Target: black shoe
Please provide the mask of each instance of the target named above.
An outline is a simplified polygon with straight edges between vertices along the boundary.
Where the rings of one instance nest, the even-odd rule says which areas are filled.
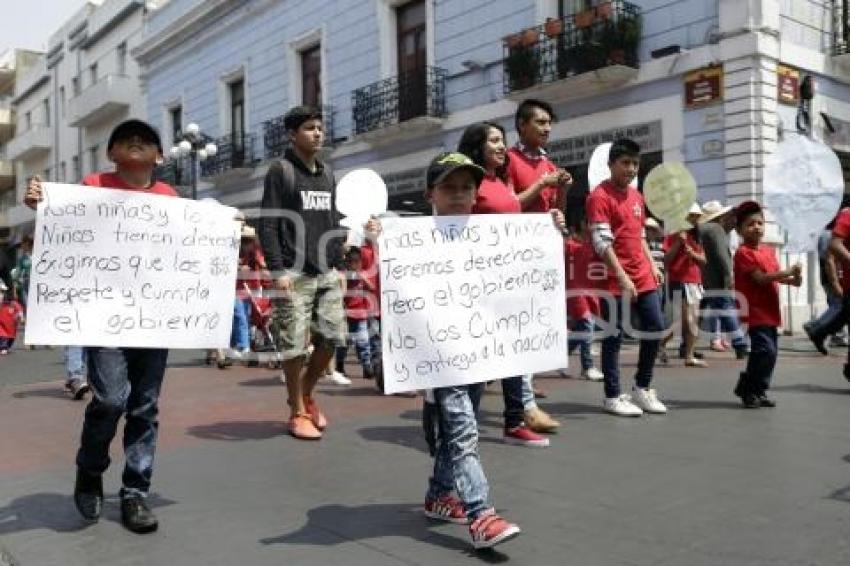
[[[157,530],[158,526],[158,520],[148,506],[145,498],[138,496],[122,497],[121,504],[121,516],[122,524],[130,531],[140,534],[149,533]]]
[[[747,394],[742,397],[742,403],[745,408],[750,409],[759,408],[761,405],[759,399],[756,395],[752,394]]]
[[[776,407],[776,402],[770,398],[766,396],[765,392],[757,395],[758,402],[760,407],[766,407],[771,408]]]
[[[819,338],[815,336],[812,332],[812,323],[804,323],[803,328],[808,337],[818,351],[823,355],[828,355],[828,351],[825,346],[823,337]]]
[[[735,348],[735,351],[736,359],[741,360],[745,359],[749,356],[749,351],[747,347],[745,346],[741,347]]]
[[[97,521],[101,514],[103,502],[103,497],[102,476],[90,474],[78,468],[76,478],[74,492],[74,503],[80,514],[88,521]]]
[[[846,364],[844,364],[843,371],[844,378],[850,381],[850,363]]]

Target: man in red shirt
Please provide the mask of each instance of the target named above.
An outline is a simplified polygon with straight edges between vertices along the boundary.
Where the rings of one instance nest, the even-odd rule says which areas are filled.
[[[533,99],[526,99],[519,104],[515,114],[515,125],[519,138],[517,145],[508,150],[507,167],[508,184],[513,187],[520,205],[522,212],[542,213],[554,210],[562,214],[566,201],[566,191],[572,183],[572,178],[566,170],[558,168],[549,158],[545,150],[553,122],[556,118],[553,108],[545,101]],[[529,427],[538,432],[552,432],[561,424],[536,406],[533,390],[532,376],[527,374],[524,378],[523,393],[524,408],[529,414],[526,419],[531,421]]]
[[[84,518],[93,522],[99,519],[103,503],[102,475],[110,463],[109,446],[115,435],[121,416],[125,417],[124,439],[125,463],[120,494],[122,523],[127,529],[137,533],[148,533],[158,529],[158,521],[146,502],[151,482],[158,425],[158,400],[169,350],[148,348],[114,348],[86,347],[89,383],[94,394],[86,410],[80,445],[76,460],[77,470],[74,498],[77,509]],[[91,174],[82,180],[83,185],[176,197],[177,193],[172,187],[153,178],[154,167],[162,158],[162,147],[158,133],[148,124],[139,120],[128,120],[115,127],[107,141],[108,158],[116,164],[116,171]],[[36,177],[31,180],[25,195],[25,204],[34,209],[43,196],[40,180]]]
[[[842,208],[836,217],[829,246],[829,251],[835,259],[839,266],[842,301],[840,311],[825,324],[817,327],[810,324],[803,326],[811,340],[822,354],[827,356],[828,352],[823,343],[827,337],[841,330],[842,327],[850,322],[850,274],[850,208]],[[844,376],[850,382],[850,350],[848,350],[848,362],[844,367]]]
[[[738,206],[736,213],[737,230],[743,241],[733,258],[734,285],[739,297],[741,320],[747,323],[751,346],[751,350],[745,371],[741,373],[734,392],[742,401],[746,408],[775,407],[775,402],[766,396],[778,354],[778,328],[781,324],[779,284],[787,284],[799,287],[802,282],[801,265],[797,264],[786,270],[781,270],[774,249],[761,243],[764,233],[764,218],[761,207],[757,202],[747,201]]]
[[[622,416],[639,416],[645,412],[660,414],[666,413],[667,409],[658,399],[655,390],[650,388],[655,361],[664,327],[658,287],[662,275],[654,264],[644,236],[645,209],[642,195],[629,185],[639,172],[640,148],[632,139],[618,139],[612,145],[609,156],[610,178],[603,182],[590,193],[587,200],[587,215],[594,249],[607,268],[606,276],[594,278],[599,289],[608,293],[602,296],[602,317],[608,324],[602,344],[601,359],[605,393],[604,409],[610,413]],[[635,309],[641,325],[639,361],[631,396],[620,392],[619,352],[622,342],[624,324],[631,320],[631,309]]]
[[[515,117],[515,123],[519,138],[517,145],[508,150],[508,173],[509,181],[517,194],[523,212],[548,212],[553,209],[563,211],[566,200],[566,191],[572,183],[572,178],[566,170],[557,167],[548,157],[545,149],[551,130],[552,122],[556,119],[552,107],[544,101],[529,99],[519,104]]]

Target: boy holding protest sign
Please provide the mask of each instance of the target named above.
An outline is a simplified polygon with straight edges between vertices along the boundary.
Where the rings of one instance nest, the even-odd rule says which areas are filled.
[[[424,419],[435,459],[433,475],[430,479],[425,504],[425,513],[428,517],[460,524],[470,524],[470,534],[474,548],[488,548],[514,537],[520,533],[519,527],[500,517],[488,501],[489,486],[482,467],[478,451],[478,435],[476,413],[483,389],[483,382],[469,385],[442,387],[431,390],[426,397]],[[429,165],[426,175],[426,199],[432,206],[434,216],[471,214],[477,190],[485,171],[461,153],[445,153],[437,156]],[[427,423],[436,424],[436,433]],[[453,496],[455,491],[459,498]]]
[[[761,243],[764,233],[765,221],[761,206],[756,201],[746,201],[738,206],[736,212],[736,228],[743,241],[736,251],[733,262],[735,289],[747,303],[739,305],[742,321],[747,323],[751,349],[746,368],[741,374],[734,391],[746,408],[774,407],[776,403],[765,395],[770,384],[778,353],[778,328],[781,324],[779,284],[798,286],[802,284],[801,265],[797,264],[785,270],[781,270],[774,249]]]
[[[100,518],[103,502],[102,475],[110,465],[109,446],[115,435],[120,418],[125,417],[124,439],[125,463],[120,494],[122,523],[128,530],[138,533],[152,532],[158,528],[158,521],[146,501],[151,481],[158,425],[158,400],[169,350],[153,348],[115,348],[87,347],[89,384],[94,395],[86,410],[77,459],[77,472],[73,500],[81,515],[91,522]],[[153,178],[154,167],[162,160],[162,147],[158,133],[148,124],[139,120],[128,120],[115,127],[107,141],[108,158],[116,165],[116,171],[91,174],[82,180],[83,185],[176,197],[177,193],[172,187]],[[41,181],[36,177],[29,182],[24,203],[34,209],[43,196]]]
[[[613,142],[609,155],[610,178],[591,191],[587,201],[587,217],[592,229],[591,237],[595,251],[607,267],[608,275],[600,283],[600,289],[608,292],[608,296],[602,296],[602,317],[609,324],[602,345],[601,359],[605,393],[604,409],[614,415],[636,417],[646,413],[666,414],[667,409],[657,398],[655,390],[650,388],[656,356],[664,326],[659,294],[657,289],[662,277],[653,260],[644,236],[645,210],[643,196],[629,185],[638,174],[640,159],[640,147],[634,141],[623,138]],[[621,394],[620,383],[619,353],[623,338],[623,321],[629,321],[631,309],[635,309],[640,322],[642,335],[640,341],[638,365],[632,395]]]

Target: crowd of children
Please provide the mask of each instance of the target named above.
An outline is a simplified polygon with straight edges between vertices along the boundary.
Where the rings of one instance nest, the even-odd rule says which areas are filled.
[[[556,226],[564,232],[570,355],[577,348],[582,378],[603,382],[603,408],[612,414],[630,417],[668,412],[652,385],[656,360],[666,361],[666,345],[673,334],[663,312],[679,312],[682,330],[681,356],[688,367],[707,367],[696,348],[700,307],[711,334],[711,349],[728,349],[722,332],[730,333],[737,358],[748,358],[734,392],[746,408],[775,407],[768,393],[778,352],[779,284],[801,285],[801,266],[780,269],[773,249],[763,243],[765,220],[761,206],[750,200],[733,209],[714,202],[694,207],[689,215],[690,228],[665,236],[658,221],[647,216],[642,194],[631,185],[640,168],[640,146],[628,139],[614,140],[609,154],[610,177],[589,191],[584,209],[567,228],[562,211],[573,179],[548,158],[545,148],[555,114],[545,101],[526,100],[515,113],[519,143],[508,150],[503,127],[492,122],[477,124],[464,131],[457,152],[440,153],[427,167],[425,196],[435,215],[551,213]],[[251,322],[264,289],[276,289],[279,298],[267,306],[266,330],[281,356],[291,412],[288,431],[298,439],[318,440],[329,425],[312,392],[321,374],[332,367],[332,384],[350,385],[344,362],[353,343],[362,377],[381,383],[379,259],[375,242],[381,223],[370,220],[364,244],[346,246],[323,237],[339,225],[333,207],[334,177],[317,156],[323,140],[321,113],[301,106],[286,115],[293,145],[284,160],[269,168],[263,208],[289,208],[309,221],[305,249],[294,248],[291,228],[278,219],[262,219],[258,228],[243,226],[230,358],[244,357],[252,348]],[[92,348],[84,353],[94,394],[87,409],[79,451],[74,499],[81,514],[90,521],[99,519],[103,502],[102,475],[109,463],[108,447],[122,415],[126,417],[125,440],[126,464],[121,492],[123,524],[136,533],[155,531],[159,523],[147,504],[157,427],[157,403],[168,353],[165,349]],[[427,517],[468,525],[473,545],[482,549],[515,537],[521,530],[495,512],[479,454],[476,415],[484,384],[435,388],[425,394],[423,418],[435,462],[423,505]],[[158,134],[146,123],[132,119],[118,126],[111,134],[107,150],[118,171],[87,176],[84,185],[176,196],[174,189],[153,179],[154,166],[163,153]],[[504,442],[545,448],[559,423],[536,405],[532,375],[503,378]],[[0,282],[0,355],[6,355],[14,341],[25,310]],[[619,350],[627,333],[640,339],[638,364],[630,394],[621,391]],[[836,265],[850,265],[850,208],[838,214],[829,244]],[[820,351],[826,337],[848,323],[850,300],[840,299],[828,323],[806,329]],[[850,288],[850,269],[837,269],[830,281],[836,296]],[[25,201],[33,208],[43,195],[37,177],[29,185]],[[594,364],[593,335],[601,328],[601,367]],[[741,240],[733,259],[729,249],[728,234],[734,225]],[[302,202],[295,187],[331,196]],[[302,272],[292,271],[295,254],[305,259]],[[749,352],[736,314],[748,325]],[[331,258],[331,266],[319,266],[319,257]]]

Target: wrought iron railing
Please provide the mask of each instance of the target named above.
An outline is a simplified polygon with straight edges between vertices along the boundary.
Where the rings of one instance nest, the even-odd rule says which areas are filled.
[[[289,138],[284,123],[284,117],[280,116],[263,123],[263,137],[265,153],[264,154],[266,159],[273,159],[282,156],[287,147],[290,145]],[[324,131],[324,145],[327,147],[334,145],[334,110],[332,105],[321,105],[320,108],[322,115]]]
[[[414,71],[407,72],[367,85],[352,92],[353,129],[355,135],[372,131],[421,116],[442,117],[446,116],[446,90],[445,86],[447,73],[444,69],[433,67],[425,67]]]
[[[241,132],[237,132],[220,137],[214,141],[217,147],[216,156],[208,157],[200,163],[201,176],[207,177],[217,175],[233,169],[253,166],[255,162],[254,157],[254,134]]]
[[[535,85],[549,83],[612,65],[624,65],[635,68],[639,66],[638,50],[642,33],[642,24],[640,7],[622,0],[613,0],[600,3],[594,7],[560,19],[549,19],[546,23],[503,38],[504,57],[503,61],[505,93],[523,90]]]
[[[191,158],[187,154],[186,156],[170,157],[155,169],[155,178],[168,184],[175,188],[180,187],[185,187],[191,185]]]
[[[850,53],[850,0],[834,0],[833,5],[833,34],[832,49],[833,55],[841,55]]]

